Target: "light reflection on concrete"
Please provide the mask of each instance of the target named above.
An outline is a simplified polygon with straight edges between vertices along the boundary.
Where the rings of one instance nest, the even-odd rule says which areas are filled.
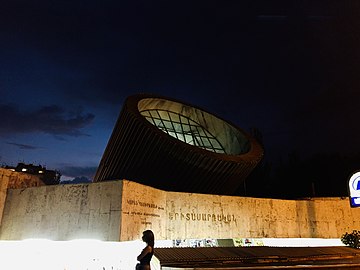
[[[139,254],[144,247],[144,243],[140,241],[118,242],[105,242],[97,240],[90,240],[54,241],[43,239],[30,239],[21,241],[0,241],[0,268],[10,270],[30,269],[45,270],[106,270],[110,269],[114,270],[131,269],[135,269],[137,255]],[[157,269],[156,264],[152,268]]]

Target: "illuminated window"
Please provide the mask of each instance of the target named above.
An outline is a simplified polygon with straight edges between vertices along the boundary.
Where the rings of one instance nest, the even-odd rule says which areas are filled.
[[[28,170],[26,168],[22,168],[23,173],[24,172]]]
[[[224,148],[216,138],[207,130],[198,123],[187,117],[178,113],[173,112],[165,110],[154,110],[145,110],[140,112],[148,121],[158,128],[164,132],[177,139],[194,146],[217,153],[226,153]]]

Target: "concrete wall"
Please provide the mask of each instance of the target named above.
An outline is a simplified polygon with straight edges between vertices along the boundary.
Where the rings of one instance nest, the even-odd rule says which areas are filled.
[[[3,223],[0,229],[0,239],[5,240],[18,240],[32,238],[42,238],[56,240],[66,240],[83,238],[96,239],[107,241],[119,241],[120,233],[119,229],[121,220],[120,215],[121,204],[122,182],[118,181],[116,182],[106,182],[89,184],[69,185],[45,186],[35,188],[19,189],[12,189],[8,190],[3,218]]]
[[[45,184],[38,177],[34,175],[16,172],[14,172],[8,169],[0,168],[0,223],[1,225],[4,207],[8,188],[23,188],[41,186]]]
[[[202,238],[235,238],[239,237],[266,238],[340,238],[343,233],[360,227],[360,209],[351,209],[348,199],[334,198],[319,198],[311,200],[281,200],[239,197],[223,196],[214,196],[194,194],[167,193],[167,206],[168,214],[167,221],[168,235],[169,239]]]
[[[127,216],[127,223],[141,224],[133,230],[121,230],[121,239],[126,240],[138,239],[142,230],[149,228],[153,230],[159,239],[190,239],[215,238],[219,239],[236,238],[340,238],[342,234],[360,228],[360,209],[350,208],[348,198],[317,198],[309,200],[290,200],[268,199],[200,194],[169,192],[161,191],[132,182],[125,181],[123,192],[123,205],[127,205],[126,213],[123,212],[123,217]],[[153,208],[145,206],[133,205],[128,202],[141,200],[144,205],[155,204]]]
[[[150,228],[154,229],[157,239],[167,239],[167,231],[166,222],[167,218],[166,207],[166,198],[167,192],[166,192],[129,181],[123,181],[122,211],[121,234],[121,241],[140,239],[143,231]]]
[[[145,186],[131,181],[121,181],[101,182],[88,184],[49,186],[33,188],[8,190],[2,225],[0,229],[0,239],[18,240],[28,238],[46,238],[58,240],[65,240],[83,238],[92,238],[110,241],[122,241],[139,239],[144,229],[153,229],[157,239],[250,238],[340,238],[342,234],[360,228],[360,209],[350,208],[348,198],[319,198],[308,200],[283,200],[168,192]]]

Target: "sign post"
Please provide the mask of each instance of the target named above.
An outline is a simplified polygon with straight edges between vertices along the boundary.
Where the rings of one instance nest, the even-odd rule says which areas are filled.
[[[351,207],[360,207],[360,172],[356,172],[350,177],[349,182],[350,203]]]

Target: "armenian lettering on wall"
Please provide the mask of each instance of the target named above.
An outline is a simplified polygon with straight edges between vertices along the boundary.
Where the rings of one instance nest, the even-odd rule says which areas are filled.
[[[143,186],[143,185],[128,181],[123,181],[122,213],[121,232],[121,240],[126,241],[126,240],[141,239],[142,232],[147,229],[152,229],[157,235],[157,239],[165,239],[166,233],[164,225],[164,221],[166,217],[166,192],[154,188]]]
[[[354,220],[354,211],[349,211],[344,206],[345,200],[332,199],[310,200],[284,200],[215,195],[186,193],[167,192],[167,239],[214,238],[218,239],[239,238],[266,238],[270,237],[291,238],[305,237],[310,238],[339,238],[343,232],[350,229],[341,220]]]
[[[225,234],[229,234],[229,230],[236,230],[238,223],[238,219],[239,211],[231,208],[228,203],[221,202],[222,196],[218,196],[186,193],[168,192],[160,190],[125,180],[123,184],[122,210],[121,233],[121,240],[125,241],[127,240],[140,239],[143,230],[152,229],[155,233],[157,239],[183,239],[191,237],[213,237],[218,235],[223,229]]]
[[[230,230],[237,230],[238,227],[239,215],[242,209],[230,207],[229,202],[222,201],[224,196],[187,193],[167,192],[167,218],[168,238],[173,239],[184,239],[191,238],[191,236],[197,236],[201,238],[213,238],[215,234],[217,238],[221,238],[222,231],[228,234]]]
[[[124,185],[122,203],[121,240],[140,239],[142,231],[146,229],[153,229],[157,239],[202,239],[213,238],[218,239],[241,238],[297,238],[301,237],[310,238],[339,238],[346,231],[351,230],[355,220],[359,214],[349,207],[346,200],[339,198],[326,198],[307,200],[285,200],[214,195],[176,192],[167,192],[125,180]]]
[[[199,221],[216,222],[218,222],[216,221],[228,223],[233,221],[234,223],[236,220],[236,216],[233,214],[223,214],[195,213],[188,213],[190,212],[185,213],[173,212],[169,212],[168,215],[169,220],[179,221],[177,220],[184,221],[182,220],[189,221]]]
[[[153,230],[157,240],[209,239],[252,238],[340,238],[344,233],[360,228],[360,209],[349,207],[348,198],[316,198],[300,200],[285,200],[213,195],[164,191],[126,180],[70,185],[58,185],[17,189],[6,190],[7,178],[3,177],[4,181],[0,182],[5,207],[0,230],[0,240],[15,240],[31,238],[45,238],[59,240],[87,238],[108,241],[123,241],[140,239],[143,231],[147,229]]]

